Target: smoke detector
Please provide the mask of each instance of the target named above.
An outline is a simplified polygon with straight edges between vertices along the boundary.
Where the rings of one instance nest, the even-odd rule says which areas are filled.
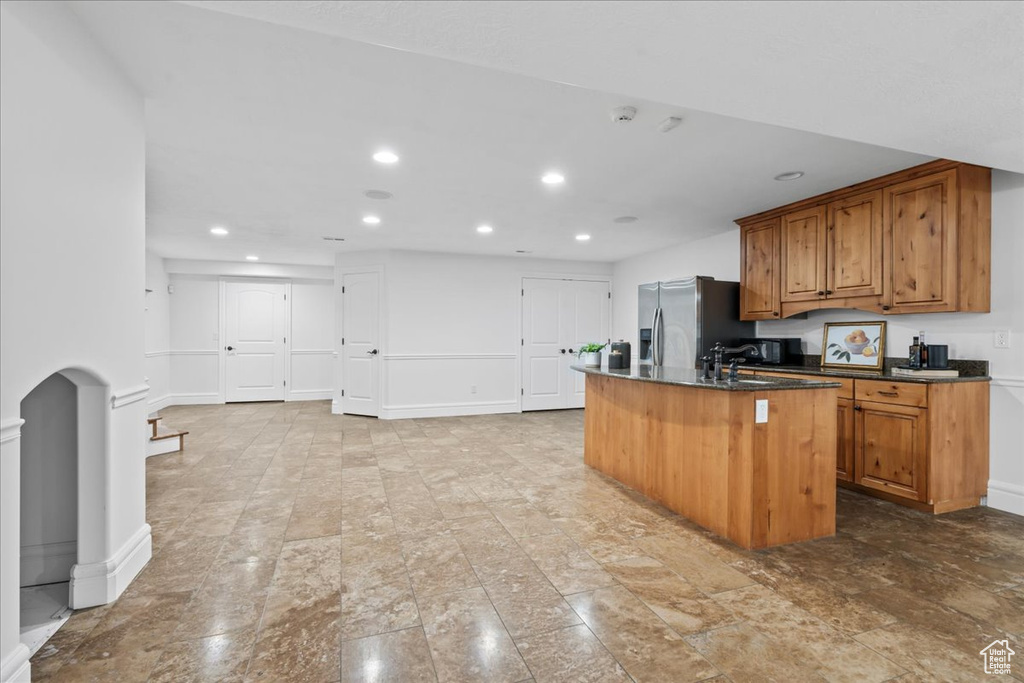
[[[632,106],[623,106],[612,109],[610,113],[612,121],[618,123],[624,123],[633,121],[638,110]]]

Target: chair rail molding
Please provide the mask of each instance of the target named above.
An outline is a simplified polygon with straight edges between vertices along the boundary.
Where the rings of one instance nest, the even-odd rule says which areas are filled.
[[[26,420],[19,418],[11,418],[3,421],[0,425],[0,443],[5,443],[13,440],[20,439],[20,431]]]
[[[149,392],[150,388],[148,384],[143,383],[129,388],[113,392],[111,398],[111,408],[116,409],[140,401],[146,398]]]

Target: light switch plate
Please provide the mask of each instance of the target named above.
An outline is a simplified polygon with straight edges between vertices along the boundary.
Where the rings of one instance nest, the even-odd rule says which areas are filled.
[[[759,399],[755,401],[755,423],[767,423],[769,411],[768,406],[768,399]]]
[[[1010,348],[1010,330],[998,330],[994,332],[993,344],[995,348]]]

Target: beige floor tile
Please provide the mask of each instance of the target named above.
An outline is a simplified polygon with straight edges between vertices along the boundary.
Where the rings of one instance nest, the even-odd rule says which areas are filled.
[[[346,683],[376,683],[386,681],[406,683],[425,683],[437,681],[428,645],[422,628],[417,627],[343,642],[341,657],[341,682]]]
[[[516,643],[537,683],[561,683],[565,681],[578,681],[588,683],[599,683],[628,682],[631,678],[586,626],[581,625],[517,639]]]

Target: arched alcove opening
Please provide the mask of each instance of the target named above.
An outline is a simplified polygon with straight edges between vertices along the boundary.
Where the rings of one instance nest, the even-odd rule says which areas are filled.
[[[83,474],[88,481],[104,475],[107,422],[107,387],[91,372],[69,368],[52,374],[40,382],[21,402],[20,477],[20,563],[19,568],[21,640],[33,653],[62,625],[74,604],[73,569],[85,551],[87,555],[104,532],[93,528],[103,516],[103,492],[83,485]]]

